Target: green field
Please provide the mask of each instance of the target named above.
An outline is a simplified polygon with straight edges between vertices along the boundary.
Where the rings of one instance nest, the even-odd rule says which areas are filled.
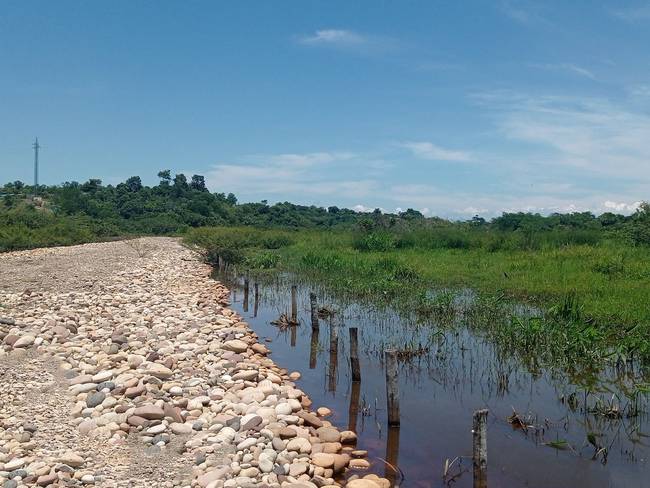
[[[650,355],[648,336],[650,317],[650,267],[647,247],[630,245],[619,239],[594,237],[589,243],[570,243],[549,233],[528,237],[539,243],[531,246],[521,244],[520,238],[509,233],[482,233],[476,230],[431,229],[427,231],[392,233],[337,231],[288,231],[222,228],[206,228],[191,230],[185,238],[187,243],[203,249],[207,260],[214,263],[219,255],[243,271],[280,270],[293,272],[323,284],[333,291],[348,296],[440,318],[453,313],[453,290],[473,289],[479,297],[466,315],[472,319],[470,325],[487,329],[494,335],[523,346],[548,348],[557,355],[588,356],[598,359]],[[543,318],[522,318],[506,314],[505,305],[517,302],[531,304],[543,311]],[[579,241],[589,240],[583,235]]]

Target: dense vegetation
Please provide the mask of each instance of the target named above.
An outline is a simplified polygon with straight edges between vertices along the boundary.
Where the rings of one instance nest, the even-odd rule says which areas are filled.
[[[650,358],[650,310],[644,304],[650,303],[650,265],[647,260],[649,249],[635,241],[638,226],[650,216],[645,206],[631,221],[621,221],[608,231],[597,227],[572,230],[558,227],[536,230],[499,228],[509,215],[490,224],[461,223],[423,227],[406,226],[385,228],[380,220],[374,226],[364,222],[356,230],[320,231],[265,230],[246,228],[201,228],[186,233],[185,241],[203,250],[208,261],[217,264],[220,257],[245,272],[259,273],[268,270],[290,271],[322,284],[336,293],[416,312],[423,317],[450,320],[461,315],[473,325],[505,339],[504,343],[514,347],[548,349],[556,362],[559,356],[565,361],[591,359],[639,357]],[[514,312],[513,303],[524,301],[539,312],[522,316]],[[470,288],[478,294],[468,309],[459,306],[464,291]]]
[[[413,209],[398,214],[360,213],[345,209],[262,202],[239,204],[234,195],[208,192],[203,176],[172,175],[168,170],[159,172],[159,185],[146,187],[136,175],[117,185],[102,185],[100,180],[39,187],[38,192],[18,181],[0,187],[0,251],[102,240],[131,235],[185,235],[186,242],[203,250],[208,261],[215,263],[220,258],[249,270],[286,270],[314,279],[335,291],[357,298],[362,297],[443,318],[455,310],[458,297],[452,290],[470,288],[479,294],[466,316],[495,335],[506,335],[509,343],[533,347],[544,344],[561,355],[580,357],[609,354],[650,356],[650,308],[650,268],[647,263],[650,241],[650,206],[645,204],[632,215],[578,213],[545,215],[510,212],[488,222],[478,216],[466,222],[453,222],[438,218],[427,218]],[[538,306],[542,317],[501,317],[496,328],[494,317],[503,314],[510,297]]]
[[[426,218],[419,212],[411,209],[397,214],[382,214],[378,209],[367,215],[346,209],[296,205],[287,202],[270,205],[266,202],[238,204],[234,194],[212,193],[207,190],[203,175],[194,175],[188,180],[182,173],[172,177],[169,170],[159,171],[160,184],[152,187],[143,185],[140,177],[134,176],[117,185],[102,185],[101,180],[92,179],[84,183],[70,182],[54,186],[39,186],[36,198],[34,188],[18,181],[0,186],[0,251],[45,246],[71,244],[131,235],[166,235],[181,234],[192,228],[211,226],[250,226],[266,228],[317,229],[345,228],[363,230],[354,244],[358,250],[383,251],[394,249],[425,248],[507,250],[530,249],[569,244],[593,244],[614,237],[630,245],[650,244],[650,212],[645,208],[629,217],[608,213],[597,217],[590,213],[556,214],[550,216],[522,213],[505,214],[489,222],[476,216],[472,221],[454,223],[438,218]]]
[[[203,175],[193,175],[189,181],[183,174],[176,174],[172,180],[170,172],[166,170],[159,173],[160,183],[154,187],[143,186],[140,177],[134,176],[117,185],[103,185],[100,180],[92,179],[84,183],[70,182],[55,186],[38,186],[38,196],[34,197],[34,188],[19,181],[0,186],[0,251],[46,246],[72,244],[112,238],[127,235],[170,235],[182,233],[190,228],[212,225],[248,225],[261,227],[278,226],[296,228],[325,228],[342,225],[352,225],[360,216],[352,210],[295,205],[287,202],[270,205],[266,202],[238,204],[234,194],[212,193],[207,190]]]

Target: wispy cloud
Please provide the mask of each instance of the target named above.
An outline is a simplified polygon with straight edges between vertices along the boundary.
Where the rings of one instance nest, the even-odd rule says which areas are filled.
[[[626,21],[631,22],[646,21],[650,20],[650,3],[647,3],[632,7],[618,9],[613,11],[614,16]]]
[[[314,45],[357,46],[370,42],[368,38],[360,34],[353,31],[341,29],[325,29],[316,31],[314,34],[300,37],[299,41],[304,44],[310,45]]]
[[[471,156],[468,152],[457,150],[447,149],[429,142],[423,141],[425,142],[408,142],[400,143],[399,146],[409,150],[415,156],[421,159],[431,160],[446,161],[467,162],[472,160]]]
[[[548,170],[552,167],[588,171],[584,176],[595,177],[613,177],[615,181],[650,181],[650,146],[647,142],[650,138],[650,114],[631,106],[600,98],[552,96],[530,96],[507,92],[481,94],[477,99],[493,112],[499,132],[509,139],[528,144],[527,158],[530,162],[534,161]]]
[[[369,55],[389,52],[397,50],[401,45],[399,41],[389,37],[365,34],[350,30],[342,29],[322,29],[308,35],[303,35],[296,38],[298,43],[305,46],[336,49]]]
[[[535,22],[547,22],[540,14],[540,3],[533,3],[527,0],[502,0],[498,3],[498,7],[501,12],[508,17],[518,23],[525,24],[529,24]]]
[[[372,193],[377,188],[377,182],[371,178],[350,178],[340,175],[340,167],[347,165],[350,160],[355,160],[357,164],[361,164],[356,154],[345,152],[315,152],[311,153],[289,153],[270,155],[253,155],[244,158],[241,163],[217,163],[206,173],[206,182],[212,191],[231,191],[257,201],[256,195],[263,195],[276,200],[291,200],[296,198],[303,201],[314,201],[314,197],[329,197],[332,202],[335,196],[343,194],[354,194],[361,197]]]
[[[546,70],[553,71],[560,71],[575,75],[581,76],[592,80],[596,80],[596,77],[594,73],[587,69],[578,65],[571,63],[563,63],[555,64],[551,63],[543,64],[536,63],[532,63],[528,65],[533,68]]]

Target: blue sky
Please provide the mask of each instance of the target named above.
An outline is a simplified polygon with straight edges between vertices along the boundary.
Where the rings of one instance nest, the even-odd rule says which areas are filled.
[[[96,177],[113,184],[137,173],[152,185],[158,170],[204,174],[212,191],[234,192],[243,201],[267,200],[390,210],[416,208],[430,214],[459,218],[521,210],[543,212],[582,210],[629,212],[650,194],[650,1],[382,1],[263,1],[220,2],[114,1],[108,2],[3,0],[0,4],[0,180],[32,180],[31,142],[37,134],[42,144],[42,182],[50,184]]]

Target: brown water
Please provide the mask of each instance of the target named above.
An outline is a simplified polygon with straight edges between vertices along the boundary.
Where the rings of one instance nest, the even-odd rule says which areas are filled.
[[[297,384],[313,399],[314,407],[327,406],[333,410],[332,422],[341,428],[355,430],[359,437],[358,448],[368,449],[373,471],[402,487],[472,487],[471,457],[471,434],[472,412],[483,407],[489,409],[488,438],[488,487],[556,487],[613,487],[638,488],[650,486],[650,471],[647,459],[650,452],[650,421],[646,411],[648,404],[646,396],[637,397],[638,415],[619,417],[589,411],[600,402],[605,405],[629,406],[625,391],[646,379],[631,364],[606,367],[595,376],[589,371],[589,391],[568,381],[564,372],[551,370],[531,371],[519,360],[501,355],[498,347],[464,327],[442,328],[433,323],[419,324],[390,310],[378,310],[367,304],[343,302],[310,284],[299,283],[288,276],[281,276],[258,286],[257,298],[252,277],[248,295],[244,294],[242,277],[217,276],[230,286],[233,306],[245,319],[262,340],[269,339],[274,361],[280,366],[303,374]],[[387,429],[383,350],[388,347],[404,348],[405,343],[422,347],[425,352],[399,364],[401,428]],[[320,332],[315,336],[310,324],[309,293],[317,289],[319,306],[325,304],[338,312],[332,322],[339,335],[338,355],[332,356],[329,351],[330,319],[320,320]],[[349,327],[358,327],[362,382],[352,382],[349,361]],[[291,314],[291,285],[298,283],[297,300],[299,325],[282,330],[270,323],[282,313]],[[527,429],[516,428],[507,420],[515,410],[526,421]],[[602,452],[594,459],[596,448],[587,440],[590,432],[597,445],[607,447],[607,456]],[[447,477],[443,479],[444,462],[456,459]]]

